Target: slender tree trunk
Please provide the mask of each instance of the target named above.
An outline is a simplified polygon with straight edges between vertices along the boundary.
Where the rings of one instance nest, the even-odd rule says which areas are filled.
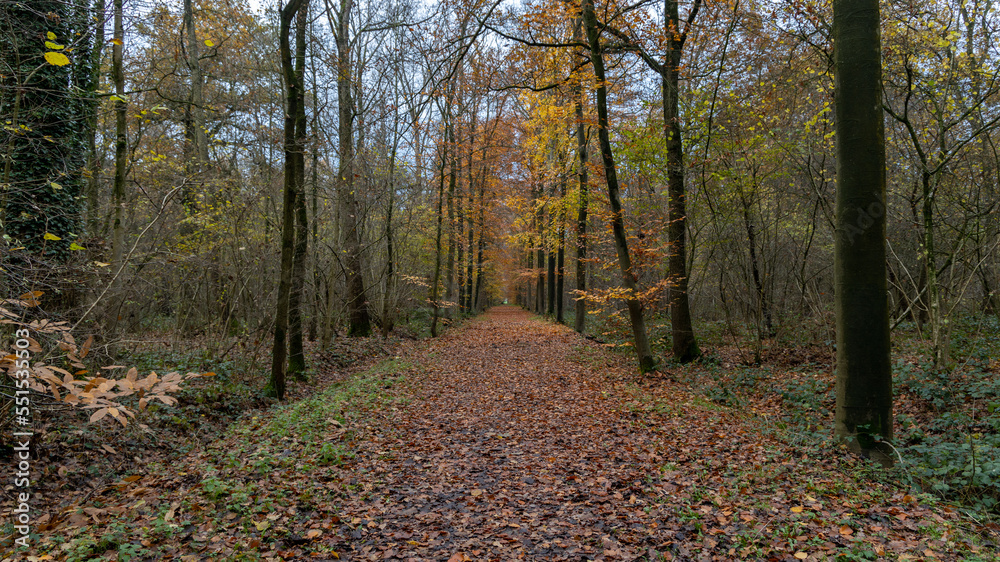
[[[453,315],[453,306],[452,302],[454,294],[455,284],[456,223],[455,218],[455,196],[460,165],[459,151],[456,140],[455,126],[453,122],[449,130],[449,142],[451,146],[451,160],[450,164],[447,197],[447,234],[448,242],[446,276],[445,299],[447,303],[446,314],[449,318]]]
[[[475,297],[474,306],[476,312],[482,312],[483,308],[481,299],[482,299],[484,268],[485,230],[485,181],[481,181],[479,189],[479,216],[478,220],[479,230],[479,235],[477,247]]]
[[[750,202],[746,200],[741,192],[741,199],[745,231],[748,237],[747,242],[749,252],[752,280],[753,280],[757,305],[758,321],[763,321],[764,325],[763,334],[773,338],[775,334],[770,303],[766,296],[756,249],[756,229],[750,213]]]
[[[539,202],[542,192],[540,188],[536,190],[535,201],[536,210],[535,214],[536,230],[537,237],[536,244],[536,262],[537,270],[536,293],[535,314],[542,315],[545,311],[545,238],[544,211],[542,206]]]
[[[683,147],[682,143],[679,108],[679,74],[685,37],[680,34],[680,21],[677,0],[664,0],[667,43],[667,58],[664,68],[666,72],[662,82],[662,92],[667,158],[669,204],[667,233],[670,250],[668,259],[669,279],[669,298],[671,314],[672,340],[672,350],[675,361],[688,362],[700,356],[692,325],[688,295],[688,278],[686,268],[686,196],[684,180]],[[697,10],[698,2],[692,9]]]
[[[594,7],[593,0],[583,0],[583,20],[591,53],[591,60],[597,84],[596,96],[598,119],[598,134],[612,214],[611,221],[623,284],[628,292],[627,306],[634,335],[635,348],[640,372],[644,373],[655,369],[656,363],[651,351],[644,323],[643,307],[637,296],[637,279],[632,267],[624,225],[615,163],[608,131],[607,91],[603,55],[603,48],[600,42],[600,33]]]
[[[566,196],[566,178],[560,174],[560,195],[561,201],[557,215],[558,217],[557,254],[555,268],[556,281],[555,288],[556,303],[555,312],[556,321],[561,324],[564,324],[564,277],[565,255],[565,234],[566,210],[565,206]]]
[[[440,306],[438,301],[442,267],[443,223],[445,182],[444,173],[447,156],[447,148],[443,148],[439,179],[438,193],[436,211],[435,260],[435,266],[433,278],[431,282],[430,299],[433,309],[431,327],[431,337],[438,337],[438,325],[440,313]]]
[[[587,231],[589,198],[588,171],[588,144],[586,127],[584,119],[584,106],[585,98],[581,83],[578,79],[573,86],[573,94],[577,124],[576,129],[577,144],[579,192],[579,207],[577,215],[576,280],[577,295],[575,305],[574,329],[579,333],[584,334],[586,327],[587,306],[585,295],[587,288]],[[577,19],[574,28],[574,40],[578,42],[582,41],[582,19]]]
[[[338,142],[340,150],[340,161],[338,179],[338,191],[341,201],[341,215],[343,222],[345,249],[344,265],[346,269],[347,300],[350,317],[348,335],[362,337],[370,334],[371,326],[363,274],[359,208],[355,191],[355,160],[353,136],[354,107],[351,93],[352,81],[352,67],[350,37],[350,16],[354,0],[341,0],[336,41],[338,52],[338,77],[337,81],[339,122],[338,127]]]
[[[385,291],[381,316],[381,329],[383,337],[387,337],[394,327],[394,320],[393,303],[395,288],[395,262],[393,231],[393,220],[395,201],[395,171],[397,151],[397,147],[394,141],[389,160],[388,198],[385,219],[385,228],[384,233],[386,240],[386,268]],[[394,126],[393,135],[397,134]]]
[[[457,303],[457,309],[459,313],[464,313],[465,287],[465,269],[464,265],[465,255],[465,229],[463,197],[461,180],[457,177],[456,182],[456,191],[454,195],[455,219],[454,223],[456,256],[455,263],[455,271],[458,294]],[[461,170],[461,161],[459,164],[459,173]]]
[[[474,212],[475,198],[473,164],[474,159],[476,120],[475,112],[473,112],[470,128],[469,152],[468,159],[468,175],[467,179],[468,187],[467,240],[467,253],[468,257],[465,278],[466,287],[464,308],[467,313],[473,313],[474,299],[473,293],[474,253]]]
[[[926,290],[932,343],[934,354],[934,365],[936,369],[945,369],[950,363],[950,345],[947,326],[944,321],[941,293],[938,281],[934,227],[933,207],[935,200],[935,190],[932,184],[933,180],[930,173],[926,171],[922,175],[923,197],[922,209],[923,251],[923,260],[925,272]]]
[[[318,211],[319,189],[318,172],[320,141],[318,119],[319,112],[315,109],[319,107],[317,76],[314,55],[311,60],[313,68],[312,74],[313,104],[314,109],[311,128],[313,132],[311,174],[311,213],[312,217],[311,230],[311,237],[314,248],[318,248]],[[317,321],[323,310],[321,295],[322,276],[319,261],[315,251],[312,265],[313,307],[309,322],[309,341],[315,341],[317,333]],[[323,313],[324,322],[328,320]]]
[[[305,68],[306,34],[309,0],[304,0],[298,12],[296,26],[295,72],[296,78],[295,93],[298,97],[294,119],[295,136],[294,157],[295,216],[293,265],[289,297],[289,345],[288,374],[297,380],[305,380],[306,364],[303,345],[302,308],[309,235],[305,193],[305,149],[307,136],[305,106]]]
[[[127,164],[127,106],[125,98],[123,58],[123,0],[114,0],[114,42],[112,52],[112,73],[117,100],[114,103],[116,127],[115,140],[115,170],[112,191],[112,269],[116,272],[121,271],[124,264],[124,227],[123,220],[125,200],[125,187]],[[116,275],[113,282],[109,319],[109,330],[112,334],[117,331],[123,299],[122,290],[122,275]]]
[[[284,121],[284,145],[285,151],[280,272],[275,322],[270,381],[264,391],[266,395],[284,400],[286,383],[287,340],[289,297],[292,279],[296,196],[295,173],[296,138],[295,121],[299,111],[297,105],[300,99],[289,39],[291,23],[304,0],[290,0],[280,11],[279,50],[286,91],[286,109]]]
[[[547,252],[546,283],[547,292],[546,305],[546,314],[549,316],[555,316],[556,286],[556,249],[554,244],[549,247]]]
[[[837,172],[835,263],[835,306],[837,322],[836,435],[862,454],[874,454],[885,463],[892,463],[891,452],[885,444],[893,438],[891,367],[885,249],[885,199],[886,185],[884,128],[882,109],[879,0],[834,0],[834,42]]]
[[[187,57],[186,63],[189,69],[191,81],[188,102],[185,111],[186,142],[185,153],[185,168],[188,181],[182,193],[182,204],[190,211],[196,210],[198,203],[197,182],[192,180],[201,180],[201,176],[208,159],[208,144],[205,129],[203,77],[200,64],[200,45],[197,39],[196,28],[193,12],[192,0],[183,0],[183,24],[185,31],[185,49]]]
[[[103,151],[98,151],[97,140],[98,108],[96,100],[90,110],[88,130],[88,142],[89,158],[88,167],[89,173],[86,190],[87,208],[86,222],[88,234],[94,237],[98,232],[100,221],[100,186],[103,168],[102,155]],[[95,90],[99,90],[102,73],[101,65],[105,44],[105,30],[106,4],[105,0],[97,0],[94,5],[93,12],[95,31],[94,45],[91,51],[91,87]]]
[[[526,278],[525,289],[526,298],[525,303],[525,308],[529,310],[533,310],[535,305],[534,299],[533,298],[532,287],[534,283],[534,253],[533,248],[529,247],[527,253],[526,251],[527,265],[529,274]]]

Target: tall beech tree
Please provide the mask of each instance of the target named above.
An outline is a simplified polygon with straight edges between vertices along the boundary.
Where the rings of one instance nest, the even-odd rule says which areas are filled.
[[[884,125],[882,107],[880,17],[878,0],[834,0],[834,48],[837,175],[835,259],[835,296],[837,356],[836,391],[836,435],[861,454],[877,456],[881,461],[891,463],[892,459],[886,445],[893,437],[891,365],[885,243],[886,187]]]
[[[623,285],[629,293],[626,302],[633,332],[635,349],[640,372],[647,372],[655,369],[656,363],[651,350],[645,326],[643,306],[638,297],[637,290],[637,277],[633,268],[625,230],[616,167],[608,130],[609,127],[606,78],[604,63],[604,48],[601,41],[599,24],[596,15],[593,0],[582,0],[582,16],[591,55],[591,62],[597,84],[596,91],[596,108],[598,116],[598,136],[612,216],[611,223]]]
[[[669,277],[669,297],[672,332],[672,352],[675,359],[682,362],[689,362],[700,355],[693,330],[688,295],[688,285],[686,239],[686,193],[684,181],[683,149],[679,105],[679,79],[683,50],[688,34],[687,29],[695,19],[702,1],[696,0],[690,9],[683,31],[681,25],[677,0],[665,0],[664,6],[665,32],[667,43],[666,61],[661,70],[664,125],[667,152],[668,190],[669,199],[667,236],[671,247],[668,259]]]
[[[337,5],[327,0],[327,12],[331,27],[335,32],[337,55],[337,82],[339,168],[337,176],[337,191],[340,201],[344,250],[342,264],[347,280],[347,303],[349,311],[349,336],[368,336],[371,331],[371,321],[365,288],[362,255],[362,245],[360,207],[355,189],[356,164],[355,159],[354,134],[355,109],[352,94],[353,80],[352,47],[350,19],[353,8],[353,0],[340,0]]]
[[[577,240],[575,261],[576,273],[576,289],[574,330],[582,334],[586,327],[587,305],[583,294],[587,289],[587,235],[589,192],[588,163],[588,142],[587,127],[584,117],[584,104],[586,100],[581,75],[576,72],[572,85],[572,93],[576,123],[577,158],[578,162],[578,185]],[[573,41],[582,44],[582,17],[577,17],[573,25]],[[581,60],[586,58],[586,54],[582,49],[578,49],[578,56]]]
[[[295,223],[296,199],[299,193],[296,170],[296,158],[302,155],[302,148],[298,143],[296,132],[296,119],[300,112],[298,106],[302,99],[300,81],[293,65],[292,54],[289,36],[292,22],[303,5],[305,0],[291,0],[279,11],[279,51],[286,90],[286,110],[284,118],[284,173],[281,242],[280,272],[275,320],[270,381],[265,389],[265,394],[283,400],[286,386],[288,316],[290,291],[292,282],[295,239]]]
[[[295,194],[295,218],[293,258],[291,284],[289,290],[289,344],[288,373],[296,379],[305,379],[306,364],[303,343],[302,309],[305,280],[305,267],[307,258],[309,237],[305,187],[305,149],[307,141],[307,123],[305,109],[305,79],[306,33],[309,11],[309,0],[304,0],[296,18],[296,44],[294,58],[294,72],[296,79],[296,93],[299,97],[295,105],[296,113],[294,117],[295,139],[295,149],[293,165]]]

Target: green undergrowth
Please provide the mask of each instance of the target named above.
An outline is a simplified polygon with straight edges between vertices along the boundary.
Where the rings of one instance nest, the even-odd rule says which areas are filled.
[[[892,472],[883,475],[899,486],[930,493],[984,513],[1000,514],[1000,381],[995,374],[972,363],[948,373],[937,372],[925,364],[915,364],[900,360],[894,366],[894,383],[897,399],[895,407],[895,447],[900,461]],[[760,368],[740,367],[727,371],[720,370],[700,379],[699,393],[712,402],[753,416],[785,442],[799,446],[829,446],[832,440],[833,412],[835,407],[834,378],[832,372],[811,368],[787,370],[778,373],[772,368],[765,366]]]
[[[991,315],[957,314],[950,323],[951,353],[954,363],[939,371],[930,364],[931,350],[927,325],[921,334],[914,323],[902,323],[893,333],[895,444],[900,467],[881,475],[898,487],[933,495],[986,515],[1000,516],[1000,337],[1000,319]],[[834,447],[832,431],[835,400],[832,336],[828,327],[805,319],[795,322],[776,322],[777,338],[757,341],[757,330],[748,323],[704,322],[695,327],[704,355],[692,365],[684,366],[671,362],[669,320],[652,315],[647,319],[650,341],[662,367],[707,402],[754,417],[756,424],[798,447]],[[594,314],[587,328],[611,351],[631,359],[630,332],[623,316]],[[582,364],[598,364],[597,354],[580,345],[572,359]]]
[[[219,438],[176,465],[151,464],[142,472],[122,479],[116,492],[93,505],[113,515],[96,523],[60,529],[38,541],[40,554],[49,553],[57,559],[83,561],[117,555],[117,560],[171,559],[230,560],[264,560],[268,551],[275,551],[285,542],[320,530],[314,525],[318,514],[328,518],[336,512],[337,497],[348,483],[339,483],[339,470],[355,458],[354,442],[365,437],[365,411],[396,407],[404,400],[397,391],[419,367],[408,360],[397,358],[385,360],[298,401],[243,416]],[[152,488],[137,502],[134,496],[137,486],[156,486],[149,478],[172,477],[175,483]],[[315,556],[323,556],[325,547],[317,541]]]

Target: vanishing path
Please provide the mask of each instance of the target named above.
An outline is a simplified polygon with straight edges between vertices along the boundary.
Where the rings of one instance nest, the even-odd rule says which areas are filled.
[[[126,559],[195,562],[334,560],[492,561],[525,560],[863,560],[867,559],[996,560],[996,534],[970,530],[968,520],[946,507],[931,507],[905,489],[871,481],[873,470],[821,439],[800,447],[772,437],[780,421],[717,406],[663,375],[637,376],[630,357],[612,353],[561,326],[535,320],[519,309],[501,306],[433,340],[416,343],[394,366],[413,364],[403,384],[382,385],[393,400],[374,399],[370,381],[354,400],[336,384],[308,398],[246,416],[219,438],[166,465],[134,458],[130,475],[58,505],[37,519],[38,549],[54,560]],[[335,451],[353,450],[356,455],[343,466],[318,456],[329,442]],[[676,370],[680,377],[722,375],[721,366],[708,364]],[[377,370],[358,372],[363,381],[377,380]]]
[[[656,532],[661,514],[650,509],[661,492],[654,485],[660,472],[654,458],[658,437],[623,418],[616,400],[607,399],[605,373],[596,373],[573,359],[583,340],[567,328],[530,320],[527,313],[514,307],[501,307],[434,342],[421,359],[425,376],[416,381],[417,395],[407,408],[381,421],[392,425],[363,447],[370,448],[356,471],[369,474],[363,494],[342,508],[347,516],[369,522],[352,531],[343,545],[358,554],[436,560],[465,556],[475,560],[516,558],[575,559],[605,556],[633,558],[662,542]]]
[[[870,559],[905,555],[939,559],[975,559],[976,546],[955,555],[956,543],[949,543],[955,512],[932,510],[901,491],[845,476],[855,461],[836,451],[809,452],[763,435],[762,420],[712,405],[665,378],[636,377],[630,357],[609,353],[562,326],[531,320],[526,312],[513,307],[499,307],[420,348],[413,360],[420,362],[420,373],[411,377],[409,402],[368,416],[369,425],[355,443],[359,453],[342,477],[349,490],[337,502],[338,521],[323,541],[343,559],[457,561],[470,560],[777,560]]]

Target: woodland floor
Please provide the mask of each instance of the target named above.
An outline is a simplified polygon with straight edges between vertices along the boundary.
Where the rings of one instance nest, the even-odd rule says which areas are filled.
[[[499,307],[360,375],[361,389],[322,394],[243,420],[225,436],[169,466],[134,466],[133,474],[51,517],[37,541],[39,559],[196,560],[595,560],[998,559],[995,533],[933,499],[877,480],[878,469],[833,446],[806,450],[784,442],[763,416],[711,404],[664,375],[636,376],[629,357],[607,351],[562,326],[535,319],[516,307]]]

